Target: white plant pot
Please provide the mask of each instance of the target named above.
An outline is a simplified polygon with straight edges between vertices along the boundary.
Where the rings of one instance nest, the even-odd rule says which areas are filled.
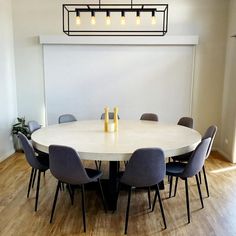
[[[13,134],[13,141],[14,147],[16,151],[22,151],[22,147],[19,139],[17,135],[15,134]]]

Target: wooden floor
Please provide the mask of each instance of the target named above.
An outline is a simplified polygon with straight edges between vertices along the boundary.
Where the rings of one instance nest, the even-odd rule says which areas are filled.
[[[124,227],[124,220],[127,201],[127,192],[121,192],[118,203],[118,212],[104,214],[99,196],[96,192],[90,191],[86,191],[87,233],[83,233],[83,226],[82,222],[79,189],[76,193],[74,206],[71,206],[68,192],[65,191],[60,193],[53,223],[49,225],[49,220],[54,193],[56,186],[56,181],[51,175],[49,171],[46,174],[41,183],[38,212],[34,213],[35,189],[32,191],[29,199],[26,198],[27,186],[30,173],[30,168],[26,162],[23,154],[17,153],[0,164],[0,235],[64,235],[123,235]],[[228,235],[236,235],[236,165],[231,164],[223,160],[218,153],[212,153],[211,157],[207,160],[206,167],[208,175],[210,190],[210,198],[206,198],[206,193],[203,183],[202,187],[204,198],[205,208],[201,209],[196,186],[195,179],[190,180],[190,193],[191,223],[187,225],[184,185],[183,181],[180,182],[176,198],[168,199],[168,185],[166,180],[166,189],[161,192],[167,221],[167,229],[162,231],[163,225],[158,205],[153,213],[149,212],[148,208],[147,193],[142,191],[135,192],[131,200],[131,205],[128,235]],[[107,163],[103,163],[103,171],[107,175]],[[85,165],[94,166],[94,162],[86,162]]]

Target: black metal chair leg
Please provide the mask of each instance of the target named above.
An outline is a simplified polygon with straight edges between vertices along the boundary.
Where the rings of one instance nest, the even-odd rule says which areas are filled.
[[[74,191],[73,187],[69,184],[66,185],[66,186],[68,190],[70,197],[71,201],[71,205],[75,204],[74,203]]]
[[[35,211],[37,211],[38,200],[39,196],[40,181],[41,172],[42,171],[38,170],[38,178],[37,185],[36,196],[35,207]]]
[[[54,199],[53,204],[53,205],[51,213],[50,223],[52,223],[54,213],[57,201],[59,189],[61,184],[59,180],[57,186]]]
[[[152,208],[152,213],[154,210],[155,206],[158,193],[157,192],[157,188],[156,190],[153,203]],[[159,185],[158,188],[159,190]]]
[[[86,224],[85,209],[85,198],[84,189],[84,185],[82,185],[81,188],[82,202],[82,208],[83,220],[84,232],[86,232]]]
[[[205,183],[205,185],[207,193],[207,197],[209,197],[209,190],[208,185],[207,176],[205,171],[205,167],[203,165],[203,171]]]
[[[99,170],[100,172],[101,168],[102,161],[99,161]]]
[[[175,187],[174,192],[174,198],[176,195],[178,183],[178,177],[176,177]]]
[[[116,202],[118,202],[119,195],[120,191],[120,184],[121,186],[120,181],[118,184],[116,198]],[[117,210],[113,210],[113,214],[115,211]]]
[[[188,180],[186,177],[185,182],[186,197],[187,211],[188,219],[188,223],[190,223],[190,210],[189,199],[188,184]]]
[[[101,161],[97,161],[95,160],[96,169],[99,170],[101,169]]]
[[[173,176],[170,176],[170,180],[169,193],[169,198],[171,198],[172,188]]]
[[[125,228],[125,234],[127,234],[128,224],[129,215],[130,203],[131,195],[132,191],[132,187],[129,188],[128,199],[127,208],[126,213]]]
[[[96,169],[99,170],[98,165],[98,161],[95,160]]]
[[[31,187],[34,173],[34,170],[35,172],[34,168],[32,168],[31,173],[30,179],[28,187],[27,198],[29,197]]]
[[[46,170],[45,172],[44,170],[44,178],[45,176]]]
[[[200,170],[199,175],[200,184],[202,184],[201,172]]]
[[[198,192],[199,194],[202,207],[203,209],[204,207],[204,205],[202,197],[201,189],[198,177],[198,175],[195,175],[198,189]]]
[[[98,177],[98,182],[101,195],[102,198],[103,208],[104,206],[104,210],[107,214],[107,209],[104,195],[101,183],[100,179]]]
[[[38,170],[36,169],[34,169],[33,179],[32,186],[33,189],[34,185],[37,173]]]
[[[164,228],[166,229],[167,228],[165,216],[163,207],[162,202],[162,200],[160,194],[159,187],[157,184],[157,187],[156,192],[158,196],[159,202],[160,207],[163,220],[164,224]]]
[[[149,209],[151,209],[151,198],[150,193],[151,189],[152,188],[148,187],[148,197]]]

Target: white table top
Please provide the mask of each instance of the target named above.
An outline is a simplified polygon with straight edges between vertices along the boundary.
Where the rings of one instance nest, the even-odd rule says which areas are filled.
[[[116,133],[106,133],[103,131],[104,127],[104,121],[100,120],[95,120],[91,121],[80,121],[49,126],[38,130],[32,134],[33,145],[41,151],[48,153],[48,148],[50,144],[64,145],[72,147],[80,154],[80,158],[86,160],[120,161],[129,159],[132,153],[138,148],[151,147],[158,147],[162,148],[166,157],[178,155],[194,150],[201,139],[201,135],[195,130],[178,125],[164,124],[160,122],[144,121],[137,120],[135,121],[119,120],[119,131]]]

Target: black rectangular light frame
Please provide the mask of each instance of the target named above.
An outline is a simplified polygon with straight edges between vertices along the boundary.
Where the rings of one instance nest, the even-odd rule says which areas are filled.
[[[62,21],[63,27],[63,31],[66,35],[71,36],[163,36],[167,33],[168,29],[168,4],[133,4],[131,1],[131,4],[100,4],[102,3],[94,4],[63,4],[62,7],[63,23]],[[162,12],[162,25],[160,30],[78,30],[72,30],[70,26],[71,15],[75,16],[79,12],[123,12],[121,11],[130,12],[148,12],[152,13],[154,10],[157,14]]]

